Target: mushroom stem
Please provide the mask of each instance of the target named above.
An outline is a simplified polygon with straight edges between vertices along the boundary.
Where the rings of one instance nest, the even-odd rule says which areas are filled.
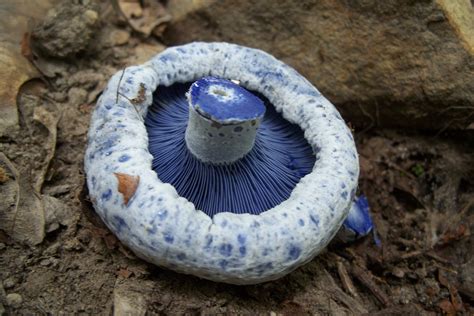
[[[221,164],[230,164],[244,157],[253,148],[258,127],[265,112],[265,105],[258,97],[231,81],[210,77],[205,77],[193,83],[188,93],[189,115],[185,136],[186,146],[193,155],[204,163]]]

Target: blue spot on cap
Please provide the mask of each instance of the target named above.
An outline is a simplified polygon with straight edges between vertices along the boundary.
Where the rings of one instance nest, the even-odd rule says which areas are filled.
[[[263,117],[266,108],[262,100],[242,87],[228,80],[212,77],[205,77],[193,83],[190,89],[190,102],[192,107],[199,113],[205,117],[212,120],[223,124],[239,122],[255,119]]]

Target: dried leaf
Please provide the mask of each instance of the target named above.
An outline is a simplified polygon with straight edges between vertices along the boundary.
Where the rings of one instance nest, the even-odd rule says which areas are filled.
[[[16,240],[31,245],[35,245],[41,243],[45,235],[45,221],[43,207],[39,194],[34,189],[29,178],[26,174],[20,174],[8,158],[2,153],[0,153],[0,166],[9,173],[10,180],[0,185],[0,228]]]
[[[118,13],[123,16],[131,27],[136,31],[143,34],[148,37],[156,26],[169,22],[173,18],[170,16],[162,4],[158,1],[140,0],[114,0],[113,4]]]
[[[69,226],[73,223],[73,219],[72,215],[68,210],[67,205],[60,200],[51,196],[47,195],[43,195],[42,198],[43,205],[45,217],[46,231],[48,233],[53,231],[59,228],[59,225]]]
[[[445,287],[449,290],[451,302],[450,301],[451,307],[449,307],[446,303],[442,303],[444,304],[446,308],[453,308],[454,312],[459,311],[463,311],[464,309],[463,305],[462,300],[456,287],[451,283],[446,275],[440,270],[438,270],[438,279],[441,285]]]
[[[0,45],[0,65],[2,70],[0,78],[0,98],[2,101],[0,104],[0,136],[6,135],[11,130],[17,128],[19,122],[18,113],[16,102],[18,91],[23,84],[32,78],[39,76],[39,74],[35,68],[22,53],[28,53],[27,42],[22,40],[27,32],[30,20],[42,17],[49,7],[51,7],[54,0],[23,1],[9,0],[2,0],[0,11]]]
[[[127,205],[135,193],[137,188],[139,184],[140,177],[138,176],[132,176],[127,174],[121,173],[114,173],[118,180],[118,190],[122,195],[124,200],[124,204]]]
[[[138,95],[130,101],[135,105],[137,105],[143,103],[146,99],[146,94],[145,96],[146,91],[146,87],[145,87],[144,83],[140,83],[140,87],[138,93]]]
[[[7,174],[6,170],[2,167],[0,167],[0,184],[2,184],[8,181],[9,180],[9,176]]]
[[[456,315],[456,311],[454,307],[448,299],[445,299],[441,301],[438,306],[444,313],[445,314],[449,316],[454,315]]]
[[[33,115],[33,119],[43,125],[48,131],[48,136],[44,143],[45,150],[48,152],[43,162],[41,171],[36,181],[35,186],[35,191],[40,192],[48,170],[52,159],[54,158],[57,139],[57,127],[59,120],[59,115],[56,114],[47,110],[43,107],[35,107]]]
[[[127,270],[129,269],[120,268],[117,272],[116,274],[120,277],[125,278],[129,278],[132,274],[134,272]]]

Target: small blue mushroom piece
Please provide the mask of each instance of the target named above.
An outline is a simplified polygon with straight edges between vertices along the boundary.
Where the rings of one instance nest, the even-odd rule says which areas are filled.
[[[343,225],[337,236],[341,241],[346,242],[351,242],[368,235],[373,229],[373,224],[372,219],[370,214],[370,210],[367,198],[363,194],[362,196],[357,197],[352,204],[347,217],[343,223]]]

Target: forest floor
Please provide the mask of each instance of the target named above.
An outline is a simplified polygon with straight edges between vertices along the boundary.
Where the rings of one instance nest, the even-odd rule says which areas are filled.
[[[121,17],[111,5],[103,4],[86,9],[75,7],[51,20],[49,26],[39,24],[26,44],[25,57],[29,58],[41,75],[22,86],[17,97],[19,128],[0,138],[0,195],[4,205],[13,201],[6,211],[24,226],[0,226],[0,314],[107,314],[124,312],[131,308],[141,314],[296,314],[342,315],[347,314],[397,315],[474,314],[474,203],[474,134],[470,131],[421,132],[354,128],[361,163],[360,192],[368,197],[380,245],[376,245],[372,235],[348,246],[334,242],[318,257],[280,280],[252,286],[235,286],[216,283],[162,269],[137,258],[111,234],[95,213],[88,199],[83,164],[89,121],[97,98],[112,74],[127,66],[142,63],[165,48],[158,37],[164,28],[159,25],[148,35],[133,29],[126,13]],[[93,41],[76,48],[66,38],[54,42],[48,31],[58,26],[79,30],[82,37],[92,33]],[[86,19],[66,19],[74,11],[83,13]]]

